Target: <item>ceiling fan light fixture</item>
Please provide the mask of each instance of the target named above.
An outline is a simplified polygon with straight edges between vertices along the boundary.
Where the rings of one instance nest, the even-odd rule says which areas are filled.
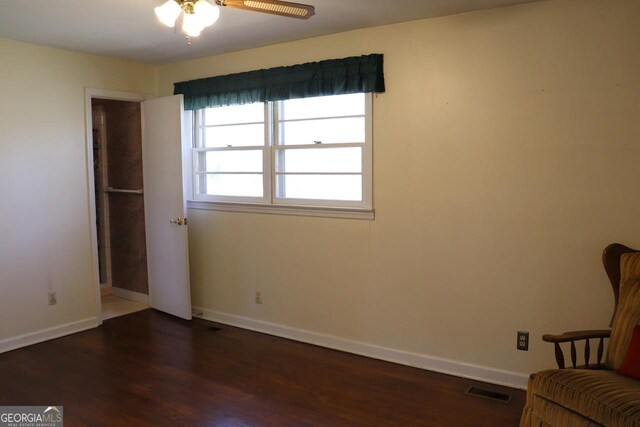
[[[160,6],[154,8],[154,11],[159,20],[164,24],[169,27],[174,27],[177,19],[182,11],[180,5],[174,0],[169,0]]]
[[[194,13],[184,13],[182,29],[189,37],[198,37],[205,26],[199,16]]]
[[[194,13],[199,19],[204,28],[212,25],[218,20],[220,13],[219,8],[213,5],[205,0],[198,0],[194,5],[193,9]]]
[[[195,37],[199,36],[202,30],[216,22],[220,13],[218,8],[210,3],[206,0],[168,0],[167,2],[158,7],[154,8],[155,14],[162,23],[169,27],[175,27],[176,22],[180,15],[183,14],[182,29],[188,37]]]

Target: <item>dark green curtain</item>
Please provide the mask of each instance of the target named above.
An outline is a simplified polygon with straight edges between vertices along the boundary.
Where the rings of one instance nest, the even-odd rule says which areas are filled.
[[[371,54],[369,55],[329,60],[253,71],[175,83],[174,94],[184,94],[185,110],[194,110],[210,107],[320,96],[370,92],[384,92],[383,54]]]

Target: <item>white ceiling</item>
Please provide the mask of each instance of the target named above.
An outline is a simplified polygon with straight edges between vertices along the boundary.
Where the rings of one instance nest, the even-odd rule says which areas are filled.
[[[155,17],[153,8],[167,0],[22,0],[18,1],[0,0],[0,36],[31,43],[120,58],[151,64],[160,64],[289,41],[369,27],[529,2],[533,0],[296,0],[316,7],[316,14],[307,21],[223,7],[218,22],[208,28],[188,46],[181,31],[163,26]]]

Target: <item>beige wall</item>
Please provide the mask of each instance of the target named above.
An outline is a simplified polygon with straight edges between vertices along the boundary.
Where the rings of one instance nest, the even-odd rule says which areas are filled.
[[[369,29],[166,65],[158,68],[159,95],[171,95],[173,82],[241,71],[377,52],[384,54],[387,91],[374,99],[374,187],[375,221],[366,221],[200,211],[190,211],[191,267],[194,305],[212,310],[405,351],[522,373],[553,365],[552,348],[540,340],[541,333],[607,326],[614,302],[599,260],[602,248],[613,240],[640,247],[640,199],[638,195],[640,147],[640,1],[552,0],[512,7]],[[530,330],[532,339],[529,353],[515,350],[516,330]],[[254,288],[262,289],[264,305],[253,304]]]
[[[0,340],[97,316],[92,267],[85,136],[85,87],[155,94],[156,70],[149,66],[0,39],[0,195],[0,319]],[[58,302],[57,306],[48,306],[47,293],[50,289],[57,292]]]
[[[200,211],[190,211],[191,264],[194,304],[208,309],[412,353],[523,373],[552,365],[552,350],[538,339],[542,333],[607,326],[613,300],[598,258],[603,247],[614,240],[640,247],[640,200],[637,196],[640,150],[640,25],[640,3],[634,0],[551,0],[531,4],[358,31],[167,65],[157,68],[0,39],[0,340],[95,316],[85,144],[84,87],[169,95],[175,81],[268,67],[378,52],[384,53],[387,91],[374,99],[374,189],[376,220],[368,221]],[[531,330],[532,341],[529,353],[515,351],[515,331]],[[58,292],[58,305],[49,308],[45,295],[50,288]],[[255,288],[262,289],[264,305],[252,303]]]

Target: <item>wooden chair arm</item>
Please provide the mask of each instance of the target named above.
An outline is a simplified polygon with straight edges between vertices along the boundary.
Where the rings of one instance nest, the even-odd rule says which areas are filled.
[[[542,336],[543,341],[554,343],[560,343],[586,339],[605,338],[610,337],[611,330],[589,330],[585,331],[576,331],[566,332],[560,335],[556,335],[546,334]]]
[[[590,330],[586,331],[572,331],[557,335],[546,334],[542,336],[543,341],[554,343],[556,361],[559,369],[565,369],[564,355],[560,343],[570,342],[571,346],[571,358],[573,368],[578,368],[599,369],[603,367],[602,359],[604,344],[604,339],[610,337],[611,330]],[[576,352],[575,341],[580,341],[585,339],[584,355],[585,365],[577,366],[577,356]],[[599,339],[597,354],[597,360],[595,364],[590,365],[590,339]]]

